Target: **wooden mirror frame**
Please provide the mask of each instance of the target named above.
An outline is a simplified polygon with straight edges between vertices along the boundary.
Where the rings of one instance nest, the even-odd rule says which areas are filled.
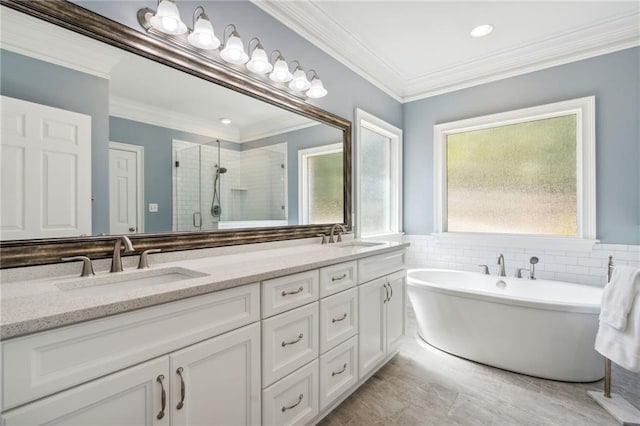
[[[344,225],[350,232],[352,228],[351,216],[351,122],[310,104],[295,96],[223,64],[207,60],[195,53],[181,49],[64,0],[0,0],[2,5],[152,60],[257,99],[337,128],[343,132],[343,201]],[[164,252],[315,237],[320,233],[328,234],[332,225],[297,225],[278,227],[216,231],[200,231],[135,234],[130,236],[137,254],[146,249],[159,248]],[[93,259],[110,257],[113,249],[114,236],[92,236],[84,237],[0,241],[0,269],[58,263],[61,257],[76,255],[86,255]]]

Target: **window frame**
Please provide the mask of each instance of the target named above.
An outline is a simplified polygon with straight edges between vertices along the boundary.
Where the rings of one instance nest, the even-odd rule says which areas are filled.
[[[403,166],[402,159],[403,151],[402,147],[403,135],[402,130],[371,114],[361,109],[355,108],[355,160],[354,164],[355,172],[355,236],[359,238],[372,238],[385,236],[390,237],[401,235],[403,227],[402,217],[403,213],[402,207],[403,199]],[[362,234],[362,177],[361,173],[362,167],[362,131],[363,127],[391,139],[391,157],[390,161],[391,187],[390,224],[391,228],[387,232],[372,234]]]
[[[332,154],[340,152],[344,155],[341,141],[333,144],[324,145],[298,150],[298,218],[299,224],[309,224],[309,187],[308,164],[306,160],[310,157]]]
[[[547,247],[552,246],[562,249],[590,249],[596,241],[596,178],[595,155],[595,96],[574,99],[451,122],[436,124],[434,130],[434,233],[437,238],[451,241],[459,239],[478,240],[487,245],[538,247]],[[562,116],[576,114],[576,161],[577,195],[577,236],[556,236],[532,234],[478,233],[448,232],[447,227],[447,156],[446,141],[448,135]]]

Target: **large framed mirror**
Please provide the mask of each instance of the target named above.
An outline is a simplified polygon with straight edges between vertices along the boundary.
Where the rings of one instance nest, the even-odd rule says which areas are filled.
[[[2,194],[0,268],[56,263],[63,256],[83,254],[94,258],[109,257],[114,235],[129,234],[137,251],[154,248],[170,251],[311,237],[328,232],[331,224],[341,223],[351,230],[351,123],[247,74],[166,43],[63,0],[2,0],[1,78],[2,110]]]

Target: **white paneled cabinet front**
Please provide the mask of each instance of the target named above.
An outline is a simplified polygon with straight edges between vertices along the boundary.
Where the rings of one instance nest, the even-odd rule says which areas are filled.
[[[169,358],[163,357],[127,369],[13,410],[2,415],[3,426],[70,425],[78,426],[95,425],[134,425],[157,426],[170,424],[166,395],[169,384]]]
[[[260,351],[260,325],[255,323],[134,367],[129,368],[3,414],[4,425],[98,425],[257,425],[261,424]]]
[[[173,425],[259,425],[261,413],[260,360],[260,325],[256,323],[243,328],[183,349],[170,355],[171,383],[171,391],[170,406]]]
[[[359,287],[359,321],[360,325],[359,336],[360,345],[359,350],[359,374],[360,380],[371,372],[389,355],[396,351],[400,341],[404,335],[405,323],[405,271],[399,271],[384,277],[376,279]]]

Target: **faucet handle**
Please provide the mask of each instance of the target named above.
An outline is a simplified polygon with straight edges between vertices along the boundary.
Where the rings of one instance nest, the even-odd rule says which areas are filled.
[[[523,278],[522,275],[522,271],[528,271],[531,269],[525,268],[517,268],[516,272],[514,276],[517,278]]]
[[[91,276],[95,274],[92,263],[90,258],[86,256],[75,256],[71,257],[65,257],[60,259],[65,262],[70,261],[79,261],[79,260],[83,261],[83,266],[81,274],[81,277],[86,277]]]
[[[149,249],[147,250],[146,250],[141,253],[137,269],[144,269],[149,268],[148,257],[149,253],[150,254],[161,252],[161,249]]]
[[[482,268],[482,273],[486,275],[489,275],[489,269],[488,265],[481,264],[477,266],[481,268]]]
[[[316,235],[319,237],[322,237],[321,243],[322,245],[327,244],[327,242],[326,235],[322,233]]]

